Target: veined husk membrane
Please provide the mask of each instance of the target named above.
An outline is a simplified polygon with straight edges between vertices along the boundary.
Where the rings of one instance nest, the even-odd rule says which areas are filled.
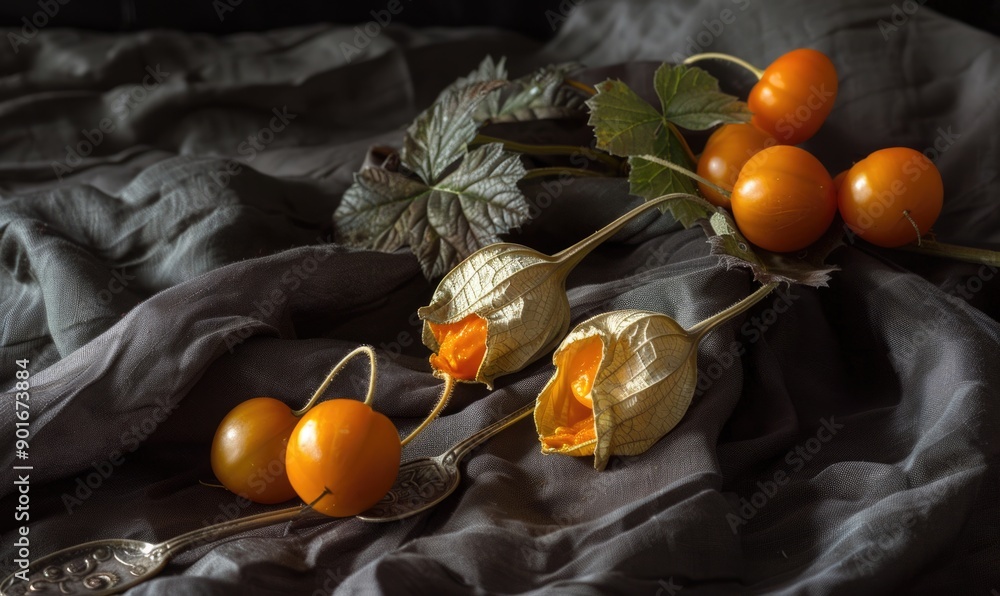
[[[422,335],[423,343],[436,354],[442,346],[435,332],[434,326],[455,323],[473,314],[487,322],[486,350],[474,377],[457,380],[483,383],[491,389],[496,377],[521,370],[553,349],[569,330],[570,310],[564,284],[569,273],[590,251],[617,232],[637,215],[672,200],[701,200],[690,195],[676,193],[655,199],[637,207],[566,250],[550,256],[521,245],[510,243],[497,243],[476,251],[447,274],[438,285],[430,304],[417,310],[424,323]],[[446,374],[435,368],[437,377]]]

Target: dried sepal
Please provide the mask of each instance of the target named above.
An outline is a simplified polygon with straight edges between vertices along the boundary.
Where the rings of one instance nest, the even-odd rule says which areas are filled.
[[[632,309],[601,314],[578,325],[562,342],[553,356],[556,372],[538,396],[535,411],[535,422],[544,453],[558,453],[581,456],[594,454],[595,469],[603,470],[612,455],[639,455],[676,426],[686,412],[695,390],[697,378],[697,347],[700,336],[689,333],[669,316]],[[594,408],[588,413],[585,406],[570,390],[572,361],[582,342],[596,336],[603,342],[603,355],[594,375],[590,397]],[[581,432],[582,441],[552,446],[551,437],[561,430],[581,426],[591,415],[593,423],[593,439]]]
[[[826,263],[827,257],[835,250],[843,245],[843,224],[838,216],[822,237],[806,249],[793,254],[774,253],[751,245],[741,233],[732,217],[725,209],[717,208],[708,221],[701,220],[708,237],[711,254],[719,257],[721,265],[728,269],[735,267],[748,267],[758,282],[765,284],[776,282],[791,284],[800,284],[815,287],[826,287],[833,272],[840,268]]]
[[[570,311],[565,292],[565,280],[570,268],[566,261],[547,256],[524,246],[507,243],[499,243],[481,249],[459,264],[442,279],[430,304],[418,310],[418,316],[424,320],[422,340],[432,351],[438,352],[440,344],[430,324],[442,325],[458,322],[472,315],[480,316],[487,324],[486,352],[474,379],[461,380],[485,383],[490,389],[496,377],[520,370],[553,348],[569,327]]]
[[[552,256],[547,256],[527,247],[509,243],[494,244],[476,251],[450,271],[439,284],[429,305],[418,309],[418,315],[424,322],[422,337],[424,344],[435,352],[429,359],[436,376],[449,376],[459,381],[484,383],[491,388],[495,377],[521,370],[555,347],[569,328],[570,314],[564,282],[569,273],[587,254],[638,215],[666,203],[699,199],[690,195],[679,193],[659,197],[633,209],[574,245]],[[476,338],[483,334],[470,326],[479,326],[486,321],[485,351]],[[463,328],[462,321],[469,321],[469,334]]]

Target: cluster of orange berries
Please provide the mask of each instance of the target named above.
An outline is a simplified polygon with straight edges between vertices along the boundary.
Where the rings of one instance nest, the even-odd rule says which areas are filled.
[[[814,136],[831,111],[838,89],[837,71],[828,57],[814,49],[796,49],[780,57],[767,67],[747,98],[753,117],[749,123],[723,125],[711,135],[699,160],[696,173],[721,189],[699,182],[700,191],[714,204],[730,208],[741,232],[752,244],[776,252],[800,251],[818,240],[832,223],[838,210],[847,226],[859,237],[878,246],[897,247],[917,240],[929,231],[941,212],[944,186],[938,169],[924,154],[910,148],[895,147],[878,150],[833,179],[818,158],[795,145]]]

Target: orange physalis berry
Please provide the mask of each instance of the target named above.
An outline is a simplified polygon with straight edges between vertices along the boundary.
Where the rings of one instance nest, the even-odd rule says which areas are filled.
[[[439,345],[438,352],[430,357],[430,363],[436,369],[446,373],[458,380],[470,381],[475,379],[486,353],[487,321],[474,313],[456,322],[444,324],[429,323],[430,329]]]

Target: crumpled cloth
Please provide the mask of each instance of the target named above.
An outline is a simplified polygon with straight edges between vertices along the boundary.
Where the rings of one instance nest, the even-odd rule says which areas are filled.
[[[378,348],[381,373],[374,403],[405,432],[416,425],[439,395],[414,313],[434,291],[409,252],[386,254],[350,249],[332,242],[331,216],[371,144],[400,144],[402,128],[451,80],[470,71],[486,54],[505,55],[514,76],[551,62],[579,60],[592,78],[619,77],[647,93],[654,65],[702,51],[730,52],[761,66],[793,47],[810,46],[830,54],[841,76],[840,96],[823,130],[805,145],[835,174],[880,147],[903,145],[927,150],[944,176],[947,202],[935,230],[943,242],[1000,248],[998,157],[1000,46],[996,38],[920,7],[901,23],[882,2],[588,2],[551,14],[527,15],[562,27],[547,45],[500,31],[384,28],[359,55],[343,51],[356,35],[351,26],[322,25],[218,38],[164,31],[118,34],[43,29],[24,46],[0,48],[0,366],[5,392],[0,403],[0,559],[3,571],[14,570],[17,496],[13,465],[29,464],[31,558],[98,537],[127,537],[155,542],[215,522],[266,510],[198,481],[213,482],[207,451],[215,428],[227,410],[251,396],[272,395],[298,408],[338,359],[362,342]],[[127,592],[131,595],[360,594],[987,594],[1000,588],[1000,486],[998,468],[1000,285],[992,268],[848,243],[830,257],[839,267],[828,288],[789,287],[708,336],[699,350],[699,390],[683,422],[642,456],[615,459],[599,474],[589,460],[541,455],[532,423],[523,421],[475,450],[462,465],[463,479],[455,494],[426,514],[382,526],[349,520],[273,526],[198,547],[175,558],[160,577]],[[567,283],[574,322],[613,308],[663,311],[687,326],[739,300],[755,288],[748,271],[719,269],[702,233],[649,214],[585,259]],[[511,240],[549,251],[562,249],[638,203],[621,179],[568,181]],[[463,384],[442,417],[405,450],[404,458],[434,454],[534,399],[553,369],[547,358],[487,389]],[[14,385],[18,359],[30,360],[30,443],[27,460],[16,459]],[[330,396],[363,396],[368,372],[360,360],[332,385]],[[735,91],[745,93],[753,81],[725,65],[707,64]],[[536,205],[545,190],[532,183],[524,191]]]

